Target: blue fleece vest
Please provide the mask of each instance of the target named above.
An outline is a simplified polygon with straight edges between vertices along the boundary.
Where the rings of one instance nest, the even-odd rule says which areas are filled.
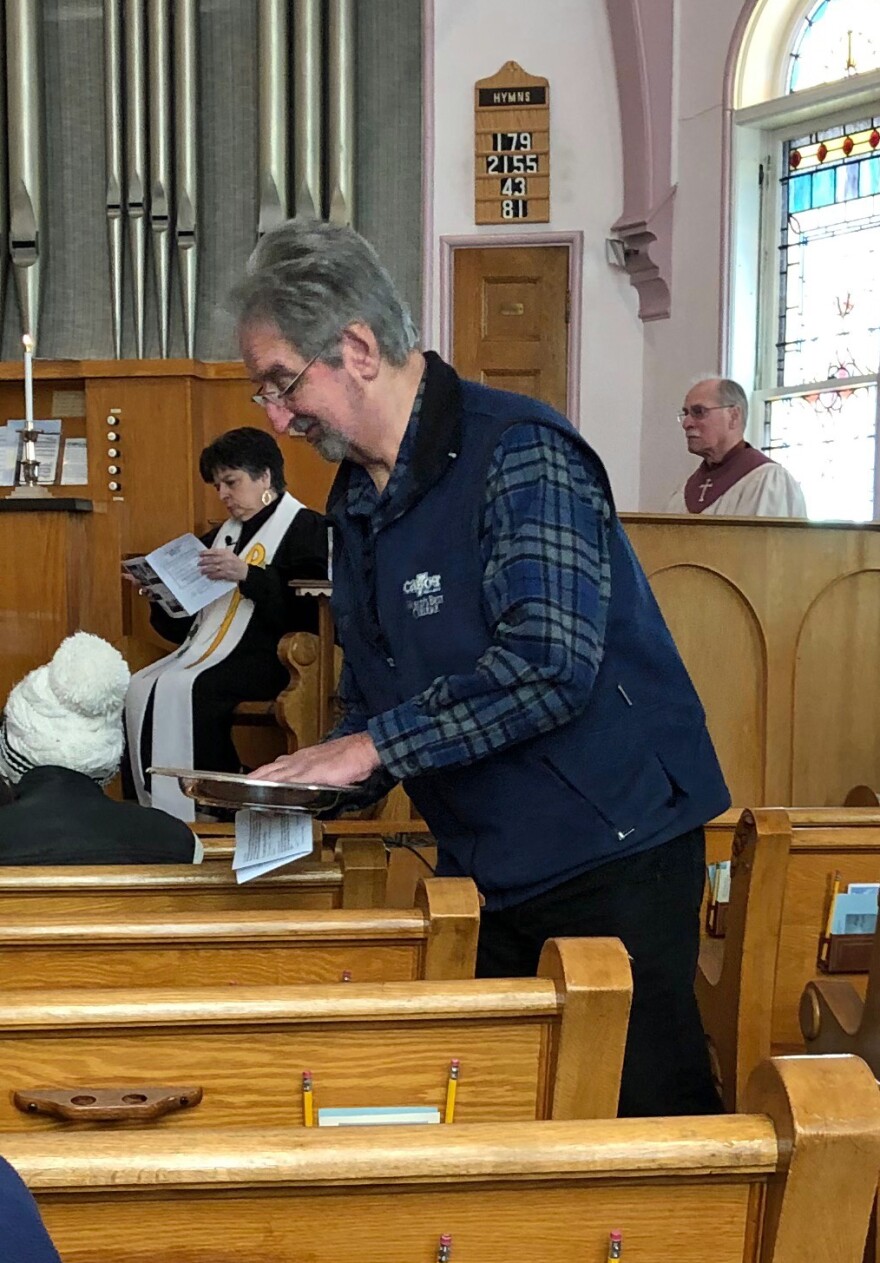
[[[343,651],[371,713],[377,714],[421,692],[438,676],[468,675],[492,641],[481,600],[482,571],[479,529],[489,462],[501,434],[509,425],[528,420],[557,429],[576,444],[606,490],[610,510],[611,592],[603,659],[586,709],[571,722],[469,765],[410,777],[402,782],[439,843],[438,874],[473,876],[490,909],[516,904],[604,862],[652,848],[702,824],[728,807],[730,799],[705,725],[703,709],[613,507],[607,475],[598,457],[565,419],[544,404],[463,381],[461,451],[443,456],[420,497],[370,539],[359,521],[336,509],[333,609]]]

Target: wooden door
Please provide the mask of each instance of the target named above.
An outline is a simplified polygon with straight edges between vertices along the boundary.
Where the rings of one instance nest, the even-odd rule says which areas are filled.
[[[453,310],[453,362],[460,375],[502,389],[518,392],[547,402],[565,414],[567,407],[569,291],[568,287],[569,253],[567,246],[536,246],[532,247],[459,248],[454,251]]]

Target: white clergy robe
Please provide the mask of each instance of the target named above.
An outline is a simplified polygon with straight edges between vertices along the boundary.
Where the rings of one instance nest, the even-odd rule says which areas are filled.
[[[714,468],[703,463],[682,488],[673,495],[664,509],[668,513],[758,517],[807,518],[807,510],[803,491],[794,477],[780,464],[767,459],[761,463],[746,469],[739,477],[735,477],[737,470],[725,462]],[[746,462],[736,461],[738,467]]]

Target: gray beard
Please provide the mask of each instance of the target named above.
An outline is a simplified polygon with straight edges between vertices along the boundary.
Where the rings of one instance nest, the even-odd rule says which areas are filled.
[[[323,432],[314,445],[315,449],[324,460],[333,463],[340,463],[347,457],[350,449],[350,443],[348,439],[336,433],[330,432]]]
[[[348,456],[351,445],[348,439],[334,431],[326,428],[319,422],[320,436],[312,445],[321,457],[331,463],[340,463]],[[301,430],[297,425],[296,421],[292,421],[288,428],[288,432],[292,435],[303,434],[308,427],[308,422]]]

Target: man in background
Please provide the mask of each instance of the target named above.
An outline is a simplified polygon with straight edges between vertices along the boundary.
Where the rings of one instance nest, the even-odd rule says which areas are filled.
[[[748,413],[748,398],[739,383],[730,379],[707,378],[692,386],[678,415],[686,437],[689,453],[702,458],[700,464],[666,506],[666,512],[755,517],[804,518],[808,515],[801,486],[785,468],[746,442],[744,437]]]

